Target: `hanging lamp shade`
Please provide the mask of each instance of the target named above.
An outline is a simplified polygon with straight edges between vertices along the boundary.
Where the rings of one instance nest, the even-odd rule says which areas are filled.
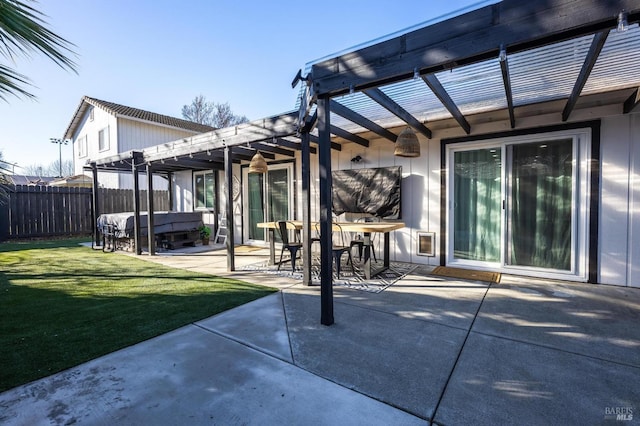
[[[395,156],[408,157],[420,157],[420,145],[417,136],[413,130],[409,127],[408,127],[400,133],[397,138],[394,153]]]
[[[253,156],[250,162],[249,169],[249,173],[259,173],[263,174],[267,172],[267,165],[266,161],[259,151]]]

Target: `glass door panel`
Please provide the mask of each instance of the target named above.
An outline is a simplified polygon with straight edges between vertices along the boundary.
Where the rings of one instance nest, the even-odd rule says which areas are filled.
[[[453,235],[453,258],[457,260],[469,260],[491,262],[499,262],[501,258],[502,189],[501,180],[501,148],[492,148],[454,152]]]
[[[248,203],[248,234],[247,236],[249,240],[264,240],[264,229],[257,226],[257,224],[264,221],[264,195],[263,174],[255,173],[247,173],[248,189]]]
[[[508,214],[508,250],[506,261],[511,265],[567,270],[571,270],[573,215],[572,209],[573,195],[573,139],[568,139],[512,145],[508,147],[511,169],[509,181]]]
[[[286,220],[290,219],[289,214],[289,186],[288,169],[276,169],[267,172],[268,187],[268,221],[273,221]],[[281,239],[278,233],[274,233],[276,242],[281,242]]]
[[[266,241],[268,233],[256,225],[261,222],[270,221],[287,220],[292,218],[291,201],[292,181],[291,177],[293,169],[292,165],[272,165],[265,174],[250,173],[245,169],[243,177],[248,183],[244,192],[247,208],[244,213],[245,226],[244,233],[244,239],[249,240]],[[280,242],[279,234],[275,233],[276,242]]]

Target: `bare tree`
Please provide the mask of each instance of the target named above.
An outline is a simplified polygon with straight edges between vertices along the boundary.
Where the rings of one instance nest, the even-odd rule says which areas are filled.
[[[23,167],[24,174],[29,176],[50,177],[58,176],[60,172],[59,160],[55,160],[45,166],[41,164],[33,164]],[[62,172],[63,176],[70,176],[74,174],[73,160],[62,160]]]
[[[223,104],[216,104],[213,116],[214,127],[221,128],[227,127],[243,123],[248,122],[247,116],[238,116],[233,113],[228,103]]]
[[[228,127],[249,121],[246,116],[240,116],[233,114],[229,103],[216,103],[207,101],[203,94],[196,96],[190,105],[184,105],[182,108],[182,115],[184,119],[194,122],[218,128]]]
[[[45,27],[46,23],[43,19],[44,15],[29,5],[34,0],[0,0],[0,57],[13,61],[17,56],[30,57],[32,52],[37,51],[44,55],[62,68],[76,71],[76,64],[66,55],[75,53],[70,49],[74,45]],[[30,84],[29,79],[12,68],[0,63],[0,99],[7,101],[5,95],[24,96],[28,98],[36,97],[23,87]]]
[[[184,119],[197,123],[212,126],[212,117],[215,106],[215,104],[207,101],[204,95],[200,94],[194,98],[190,105],[184,105],[182,108],[182,115]]]

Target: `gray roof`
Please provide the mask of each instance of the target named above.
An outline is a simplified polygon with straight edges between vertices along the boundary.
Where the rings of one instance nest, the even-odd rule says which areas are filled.
[[[195,134],[208,132],[216,128],[209,126],[173,117],[119,104],[84,96],[65,133],[64,138],[68,139],[72,137],[89,105],[100,108],[113,115],[118,116],[136,119],[172,127],[189,131]]]
[[[56,179],[55,177],[33,176],[23,175],[7,175],[8,179],[15,185],[31,185],[46,186],[52,181]]]

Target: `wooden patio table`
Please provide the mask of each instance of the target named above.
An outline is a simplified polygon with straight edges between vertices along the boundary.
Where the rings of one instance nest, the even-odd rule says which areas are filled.
[[[388,221],[381,221],[379,222],[333,222],[333,225],[340,225],[333,227],[335,231],[340,231],[362,233],[364,241],[364,261],[363,270],[366,279],[370,279],[373,276],[389,268],[390,260],[390,249],[389,232],[406,227],[404,222]],[[372,269],[371,256],[371,233],[383,233],[384,238],[383,243],[383,266],[377,270]],[[277,222],[261,222],[256,225],[260,228],[265,228],[269,231],[270,251],[270,263],[275,265],[275,231],[277,227]],[[303,222],[298,220],[287,221],[287,228],[299,233],[303,226]],[[313,228],[319,222],[313,222],[311,224]]]

